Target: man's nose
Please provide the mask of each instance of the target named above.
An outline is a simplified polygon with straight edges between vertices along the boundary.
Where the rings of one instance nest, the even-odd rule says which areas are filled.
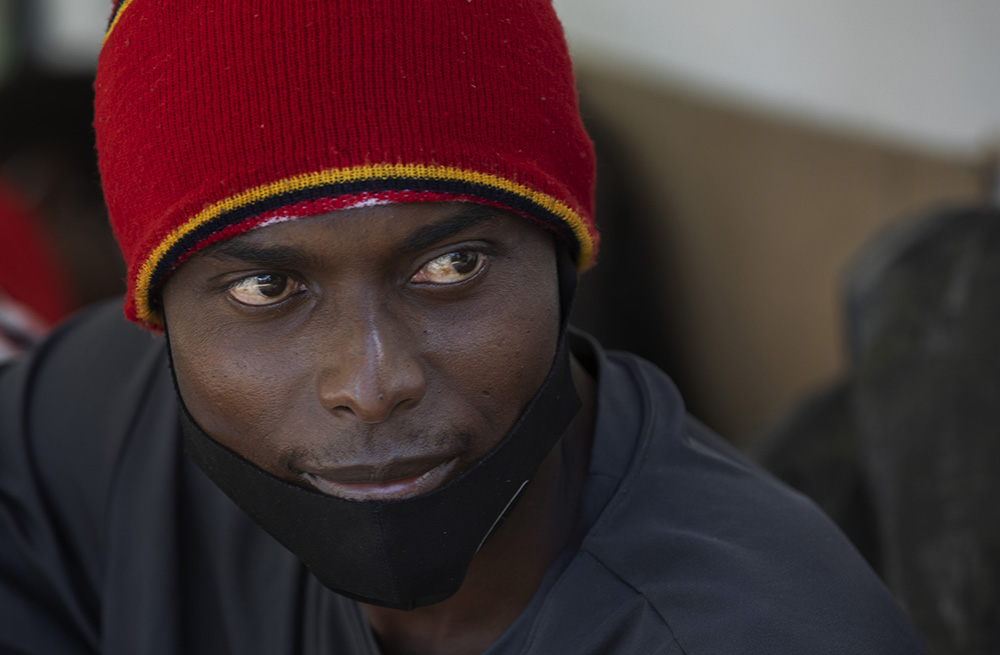
[[[426,379],[422,365],[413,350],[415,345],[405,330],[373,312],[366,315],[358,315],[344,322],[330,336],[326,349],[326,357],[319,382],[319,400],[327,410],[339,414],[351,414],[366,423],[373,424],[387,420],[394,412],[415,406],[422,400],[426,390]]]

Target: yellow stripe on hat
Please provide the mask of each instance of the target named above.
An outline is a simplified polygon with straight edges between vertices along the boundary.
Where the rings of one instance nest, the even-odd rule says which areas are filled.
[[[102,41],[102,45],[106,42],[119,20],[133,0],[123,0],[116,12],[106,32]]]
[[[593,254],[593,240],[582,218],[570,207],[553,197],[507,179],[489,174],[449,167],[418,164],[377,164],[322,171],[298,175],[252,188],[208,206],[171,231],[145,258],[136,275],[134,290],[136,314],[141,321],[152,326],[160,326],[160,319],[151,308],[149,300],[154,272],[167,253],[184,237],[209,221],[221,215],[282,194],[335,184],[348,184],[361,181],[385,179],[410,179],[418,183],[422,180],[457,181],[470,183],[511,193],[527,200],[555,216],[570,227],[580,247],[577,264],[581,271],[589,265]],[[123,9],[132,0],[124,0]]]

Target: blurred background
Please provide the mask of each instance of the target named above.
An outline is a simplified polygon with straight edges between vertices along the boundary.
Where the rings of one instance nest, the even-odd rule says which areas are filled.
[[[585,276],[574,320],[610,346],[639,352],[673,375],[694,414],[816,500],[844,529],[887,581],[936,653],[1000,653],[1000,521],[997,483],[1000,388],[996,326],[998,160],[1000,149],[1000,4],[994,0],[698,0],[556,0],[576,61],[583,111],[599,152],[598,220],[603,232],[601,263]],[[91,81],[110,0],[0,0],[0,306],[10,352],[77,307],[123,291],[123,268],[106,224],[93,152]]]
[[[92,123],[92,83],[97,53],[110,5],[102,0],[0,0],[0,359],[76,308],[122,291],[123,267],[107,226],[94,153]]]
[[[995,157],[1000,141],[1000,38],[1000,4],[992,0],[842,0],[835,2],[784,0],[712,0],[693,2],[562,0],[556,3],[569,35],[589,116],[607,132],[608,146],[620,149],[634,192],[641,196],[649,237],[656,242],[655,264],[662,279],[679,381],[690,401],[714,428],[737,441],[775,418],[792,400],[845,371],[846,356],[839,305],[839,278],[851,255],[887,223],[936,205],[983,201],[995,188]]]

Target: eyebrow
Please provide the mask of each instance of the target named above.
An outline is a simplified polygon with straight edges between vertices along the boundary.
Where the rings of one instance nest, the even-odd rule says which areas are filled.
[[[206,248],[205,255],[217,259],[233,259],[264,268],[289,269],[297,269],[316,264],[316,257],[298,248],[278,245],[260,245],[242,242],[237,239],[230,239]]]
[[[473,204],[465,205],[455,214],[439,222],[419,228],[404,241],[400,248],[403,253],[410,253],[425,249],[475,226],[497,217],[498,210],[489,206]]]

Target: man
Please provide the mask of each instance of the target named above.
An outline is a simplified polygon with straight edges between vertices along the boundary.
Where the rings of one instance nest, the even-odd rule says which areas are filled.
[[[112,221],[130,271],[126,316],[165,337],[151,338],[102,307],[66,326],[29,360],[1,372],[0,413],[0,600],[10,621],[0,631],[0,645],[17,653],[525,653],[922,652],[901,612],[839,533],[812,506],[755,469],[685,415],[680,399],[663,373],[629,355],[610,355],[565,325],[578,270],[589,266],[597,240],[591,216],[593,154],[580,123],[570,65],[557,18],[543,0],[399,1],[124,0],[116,9],[99,63],[95,121],[102,177]]]

